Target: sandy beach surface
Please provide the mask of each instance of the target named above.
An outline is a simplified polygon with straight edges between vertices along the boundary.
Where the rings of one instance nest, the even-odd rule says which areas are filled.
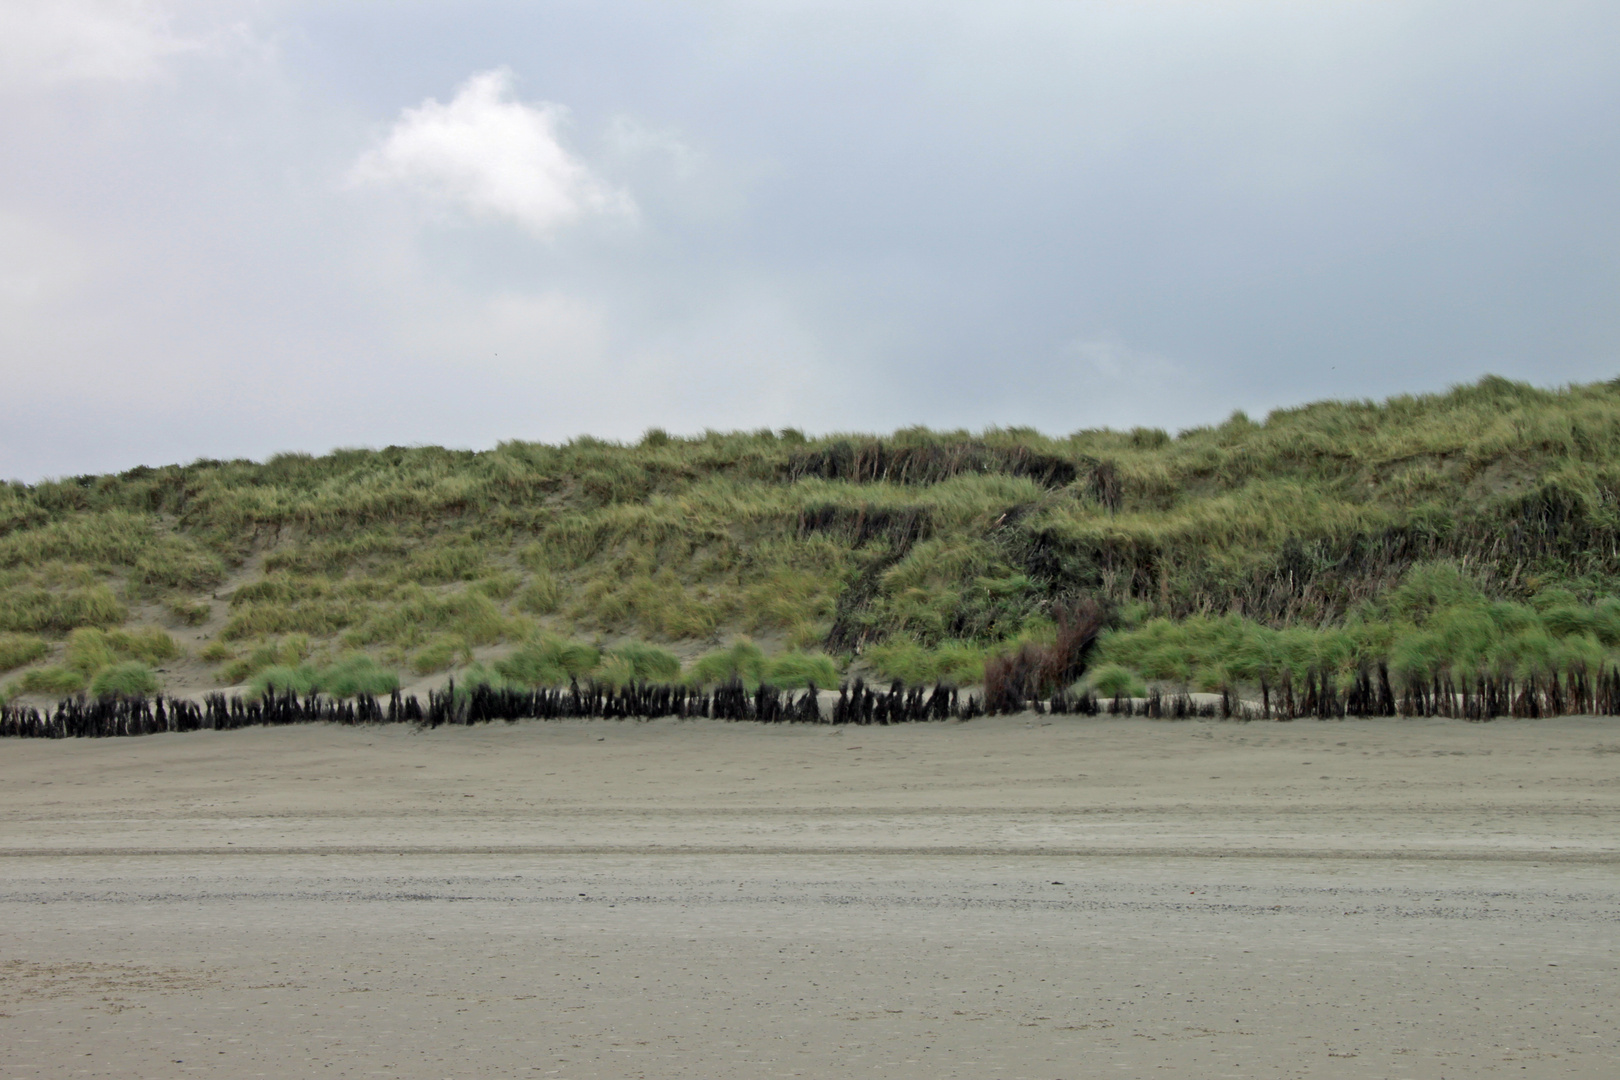
[[[524,723],[454,730],[320,727],[0,745],[0,1077],[939,1077],[1068,1080],[1095,1077],[1615,1077],[1620,1069],[1620,720],[1585,718],[1527,721],[1168,722],[1023,716],[883,729],[674,721]]]

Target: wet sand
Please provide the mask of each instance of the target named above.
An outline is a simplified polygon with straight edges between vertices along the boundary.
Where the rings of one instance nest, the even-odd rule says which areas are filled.
[[[910,727],[842,729],[665,721],[533,723],[459,730],[305,728],[0,746],[0,1076],[1035,1077],[1607,1077],[1620,1074],[1620,723],[1607,719],[1233,723],[1019,717]]]

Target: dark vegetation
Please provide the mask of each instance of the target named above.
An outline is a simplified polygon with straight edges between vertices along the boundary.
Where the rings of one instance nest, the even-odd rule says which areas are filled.
[[[179,662],[179,636],[228,686],[359,699],[388,692],[400,673],[456,672],[460,685],[516,695],[580,680],[618,693],[636,685],[825,687],[857,676],[914,686],[985,684],[991,708],[1023,700],[1175,703],[1192,690],[1283,712],[1446,711],[1601,710],[1620,649],[1620,383],[1543,390],[1491,377],[1445,394],[1367,402],[1326,402],[1182,432],[1092,430],[1056,438],[1021,429],[808,439],[795,431],[646,437],[633,447],[583,438],[562,446],[510,442],[484,453],[400,447],[161,467],[0,488],[0,665],[11,671],[7,693],[71,695],[102,686],[136,701],[167,664]]]
[[[1026,702],[1061,694],[1085,672],[1088,659],[1110,615],[1103,604],[1092,598],[1055,609],[1056,630],[1051,642],[1026,641],[1015,650],[992,656],[985,661],[984,676],[987,708],[992,712],[1013,712],[1021,710]]]
[[[530,719],[679,717],[778,723],[886,724],[969,718],[980,713],[976,698],[960,700],[955,690],[937,686],[930,692],[896,686],[887,694],[869,690],[858,679],[853,691],[844,687],[830,715],[823,712],[814,686],[797,695],[765,684],[751,690],[735,680],[702,692],[685,685],[635,685],[619,688],[573,682],[566,688],[522,690],[483,684],[428,693],[425,707],[417,697],[392,692],[385,707],[370,693],[348,700],[285,691],[249,698],[212,693],[199,703],[185,699],[105,697],[62,701],[54,711],[0,705],[0,737],[66,738],[73,737],[109,737],[317,722],[356,723],[410,723],[425,727]]]

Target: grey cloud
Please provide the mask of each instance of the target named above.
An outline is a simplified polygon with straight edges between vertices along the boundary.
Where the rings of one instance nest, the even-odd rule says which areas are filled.
[[[1611,376],[1619,337],[1619,11],[1601,4],[1365,3],[611,4],[252,5],[169,9],[173,39],[233,44],[152,55],[163,77],[63,84],[7,97],[0,130],[21,164],[1,177],[0,258],[0,374],[23,401],[0,430],[0,473],[24,477],[178,459],[417,440],[486,447],[501,439],[793,424],[815,430],[1027,423],[1057,431],[1104,424],[1182,427],[1325,395],[1370,396],[1438,388],[1491,371],[1547,383]],[[486,175],[423,152],[369,159],[390,182],[353,186],[354,169],[429,100],[448,108],[480,72],[512,72],[483,102],[563,156],[562,182],[491,197]],[[414,183],[438,193],[427,200],[394,197]]]

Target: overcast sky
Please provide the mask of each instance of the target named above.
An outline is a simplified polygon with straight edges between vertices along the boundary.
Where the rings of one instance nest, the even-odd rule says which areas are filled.
[[[0,0],[0,476],[28,479],[167,462],[394,443],[489,447],[501,440],[795,426],[811,431],[1030,425],[1055,434],[1094,426],[1189,426],[1316,399],[1431,391],[1494,372],[1548,386],[1620,375],[1620,4],[1605,2],[1158,2],[586,2]]]

